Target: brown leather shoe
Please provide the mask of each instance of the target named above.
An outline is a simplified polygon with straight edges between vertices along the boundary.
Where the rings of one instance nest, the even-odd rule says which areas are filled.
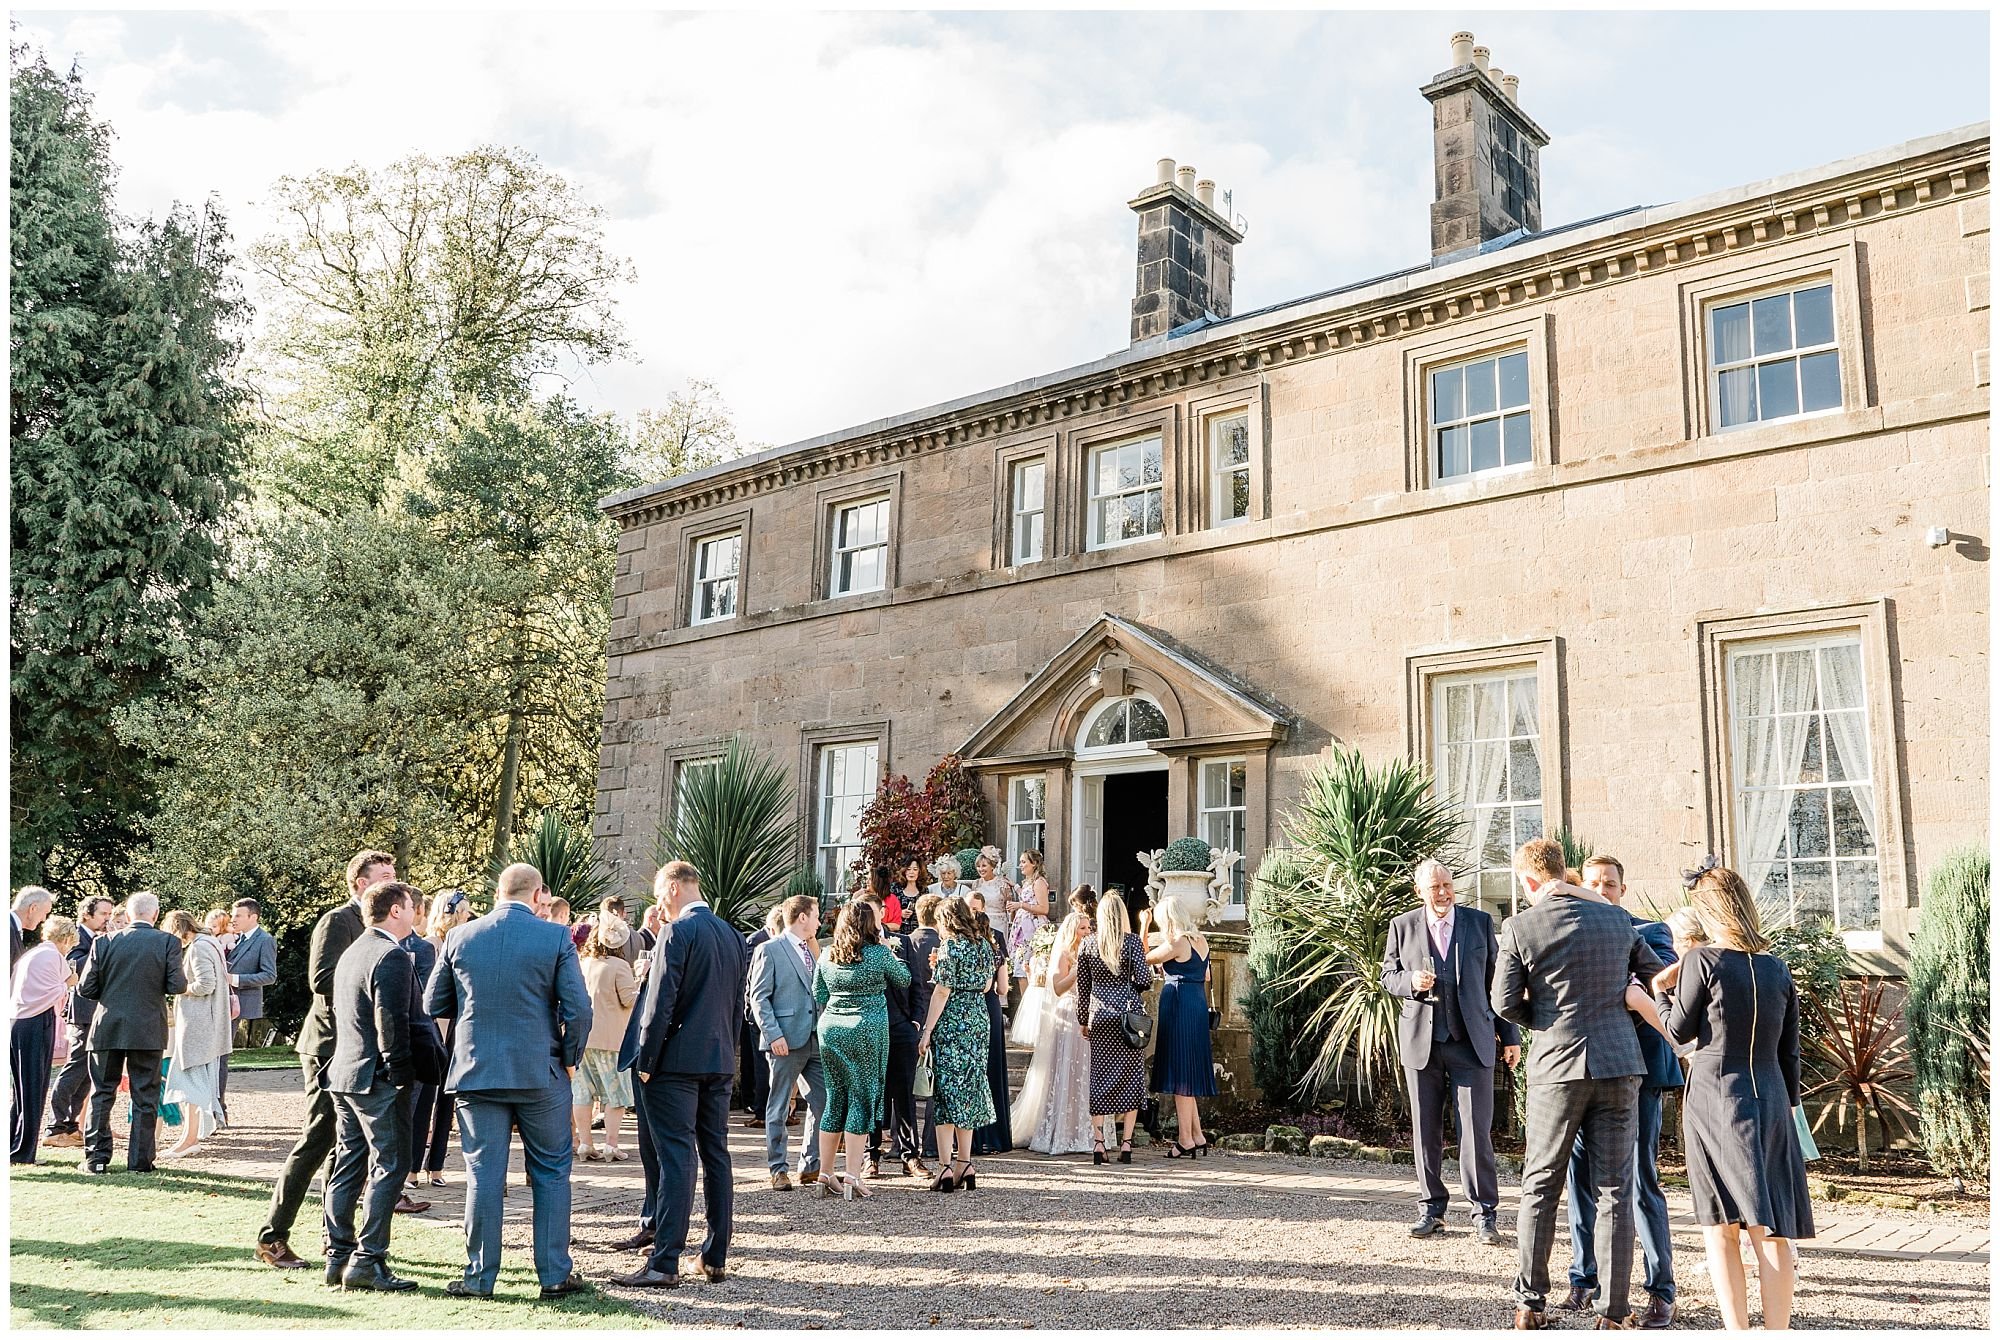
[[[42,1136],[40,1142],[42,1146],[54,1148],[81,1148],[84,1142],[80,1132],[62,1132]]]
[[[405,1193],[399,1200],[393,1208],[393,1213],[404,1213],[408,1214],[421,1213],[431,1208],[432,1202],[415,1200]]]
[[[1518,1306],[1514,1311],[1513,1329],[1524,1330],[1542,1329],[1547,1327],[1546,1312],[1533,1310],[1523,1306]]]
[[[791,1190],[793,1185],[788,1174],[783,1170],[770,1174],[770,1187],[774,1190]]]
[[[1579,1285],[1571,1284],[1565,1299],[1557,1305],[1559,1309],[1574,1312],[1584,1312],[1590,1310],[1592,1300],[1589,1291]]]
[[[626,1287],[656,1289],[668,1289],[678,1287],[679,1281],[679,1274],[669,1274],[655,1271],[649,1267],[645,1267],[629,1275],[612,1277],[610,1284]]]
[[[1671,1327],[1675,1314],[1674,1304],[1657,1295],[1650,1295],[1648,1305],[1637,1326],[1643,1329],[1665,1329]]]
[[[727,1268],[702,1264],[699,1268],[706,1281],[710,1283],[723,1283],[727,1278]]]
[[[256,1257],[262,1263],[275,1268],[286,1269],[308,1269],[312,1264],[302,1259],[292,1252],[287,1241],[282,1239],[269,1243],[259,1243],[256,1248]]]
[[[655,1241],[655,1233],[651,1230],[641,1229],[629,1237],[609,1244],[610,1250],[643,1250],[652,1248]]]
[[[799,1181],[801,1185],[810,1185],[819,1181],[821,1174],[817,1169],[812,1171],[802,1172],[799,1177]]]
[[[1629,1316],[1616,1319],[1605,1316],[1600,1316],[1595,1319],[1593,1330],[1606,1330],[1627,1329],[1631,1328],[1631,1320]]]

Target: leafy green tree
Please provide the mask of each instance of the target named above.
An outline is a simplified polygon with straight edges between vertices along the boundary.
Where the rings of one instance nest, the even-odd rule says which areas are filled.
[[[1260,869],[1249,908],[1250,942],[1247,960],[1249,983],[1242,1000],[1250,1037],[1250,1058],[1255,1085],[1268,1101],[1280,1105],[1313,1106],[1326,1097],[1332,1085],[1310,1077],[1313,1057],[1299,1044],[1308,1023],[1327,995],[1324,985],[1305,990],[1280,987],[1298,971],[1295,956],[1267,910],[1280,896],[1313,873],[1292,850],[1280,849],[1271,853]]]
[[[1852,959],[1841,932],[1822,916],[1764,930],[1771,942],[1770,952],[1786,963],[1803,1002],[1838,1000]],[[1823,1015],[1807,1007],[1799,1014],[1802,1040],[1810,1050],[1823,1028]]]
[[[1988,1175],[1990,1142],[1988,1065],[1991,949],[1990,856],[1974,848],[1954,853],[1933,871],[1923,901],[1920,926],[1913,947],[1905,1009],[1914,1063],[1920,1133],[1931,1162],[1940,1175],[1983,1183]]]
[[[1337,746],[1332,758],[1309,775],[1297,807],[1281,819],[1288,859],[1266,862],[1259,875],[1261,913],[1285,962],[1285,976],[1271,984],[1288,998],[1318,997],[1297,1042],[1313,1059],[1305,1081],[1313,1086],[1340,1077],[1347,1062],[1362,1096],[1373,1098],[1385,1072],[1401,1084],[1395,1053],[1395,1024],[1401,1003],[1381,988],[1381,968],[1390,920],[1417,905],[1412,876],[1418,862],[1448,849],[1459,830],[1455,808],[1432,795],[1430,774],[1423,765],[1399,758],[1372,768],[1356,750]]]
[[[659,482],[714,466],[758,447],[740,440],[726,404],[714,384],[699,378],[691,379],[658,410],[643,410],[637,415],[626,465],[635,483]]]
[[[514,405],[528,399],[535,383],[572,364],[612,358],[626,347],[614,310],[616,288],[631,279],[631,266],[604,249],[598,210],[522,149],[483,147],[441,159],[417,154],[375,171],[362,167],[280,179],[271,193],[283,226],[251,250],[254,266],[277,297],[260,360],[273,417],[258,476],[277,503],[328,514],[390,503],[408,480],[409,467],[446,439],[474,403]]]
[[[288,522],[266,537],[233,582],[220,589],[175,651],[178,691],[125,713],[120,737],[170,760],[173,766],[141,872],[170,897],[192,896],[226,882],[258,892],[259,881],[290,891],[277,920],[309,916],[339,896],[342,867],[360,844],[380,844],[397,855],[399,872],[423,886],[475,884],[486,866],[483,827],[457,808],[452,789],[469,723],[493,717],[499,693],[463,629],[467,611],[488,608],[511,575],[453,553],[419,522],[362,513],[341,520]]]
[[[230,279],[227,229],[219,209],[179,210],[127,234],[113,210],[110,130],[92,117],[91,98],[77,74],[57,75],[40,55],[14,45],[10,58],[11,162],[10,425],[12,881],[44,883],[67,893],[118,889],[153,802],[155,759],[118,743],[111,722],[119,706],[150,699],[171,685],[168,642],[203,606],[223,559],[223,521],[234,496],[243,436],[239,391],[227,380],[244,308]]]

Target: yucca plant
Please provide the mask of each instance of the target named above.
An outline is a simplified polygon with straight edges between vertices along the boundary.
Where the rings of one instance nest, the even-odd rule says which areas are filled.
[[[823,917],[829,912],[832,900],[823,877],[811,865],[801,865],[794,869],[784,882],[783,897],[787,900],[800,895],[812,897],[819,905]]]
[[[1417,863],[1450,847],[1458,831],[1457,813],[1447,800],[1433,797],[1429,770],[1421,764],[1399,758],[1372,769],[1357,751],[1338,747],[1332,758],[1308,777],[1299,804],[1281,820],[1289,858],[1260,870],[1260,900],[1266,921],[1283,951],[1284,974],[1273,986],[1284,996],[1324,995],[1307,1018],[1298,1044],[1315,1058],[1302,1083],[1307,1088],[1337,1077],[1348,1062],[1361,1096],[1372,1099],[1385,1071],[1400,1085],[1394,1035],[1401,1002],[1381,988],[1381,967],[1390,920],[1417,905],[1411,875]]]
[[[704,898],[713,912],[746,931],[759,926],[768,906],[776,901],[795,866],[799,837],[794,794],[782,768],[735,737],[718,764],[684,771],[674,814],[660,827],[655,846],[655,861],[687,860],[700,873]]]
[[[1566,867],[1580,871],[1594,853],[1593,844],[1560,826],[1549,834],[1562,848]]]
[[[536,828],[516,841],[506,858],[493,861],[488,876],[495,880],[508,863],[520,862],[535,866],[553,897],[565,899],[578,914],[594,909],[601,900],[616,890],[615,878],[603,862],[588,831],[566,820],[556,809],[545,809]]]
[[[1856,1126],[1858,1168],[1868,1169],[1867,1115],[1873,1113],[1886,1141],[1889,1115],[1893,1111],[1913,1119],[1916,1110],[1899,1089],[1915,1077],[1908,1065],[1908,1044],[1892,1013],[1882,1007],[1887,984],[1880,979],[1843,981],[1839,995],[1840,1013],[1835,1016],[1817,1000],[1808,998],[1804,1007],[1824,1014],[1814,1046],[1818,1068],[1824,1078],[1804,1090],[1806,1100],[1825,1096],[1831,1100],[1814,1128],[1834,1116],[1837,1125],[1845,1125],[1851,1114]]]

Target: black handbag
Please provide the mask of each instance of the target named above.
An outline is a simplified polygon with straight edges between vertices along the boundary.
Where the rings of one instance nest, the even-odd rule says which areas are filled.
[[[1142,1005],[1136,1003],[1118,1012],[1117,1024],[1126,1043],[1135,1050],[1143,1050],[1152,1038],[1154,1022]]]

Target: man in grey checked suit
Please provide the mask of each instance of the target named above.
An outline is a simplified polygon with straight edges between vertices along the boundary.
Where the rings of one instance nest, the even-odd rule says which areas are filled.
[[[782,904],[787,928],[755,949],[749,969],[748,1000],[759,1031],[759,1047],[770,1056],[770,1088],[765,1117],[767,1163],[773,1189],[789,1189],[786,1119],[794,1089],[802,1078],[806,1084],[808,1116],[804,1126],[800,1181],[809,1185],[820,1176],[818,1124],[824,1105],[825,1088],[816,1030],[817,1010],[812,991],[812,954],[808,944],[819,928],[818,903],[811,895],[797,895]]]
[[[1624,911],[1564,879],[1565,861],[1560,843],[1539,837],[1517,851],[1513,867],[1537,905],[1508,919],[1501,930],[1492,1001],[1496,1014],[1534,1032],[1527,1065],[1527,1138],[1517,1223],[1516,1330],[1545,1327],[1550,1255],[1557,1225],[1558,1196],[1578,1134],[1587,1152],[1596,1201],[1595,1253],[1602,1273],[1598,1329],[1622,1328],[1626,1324],[1634,1231],[1626,1185],[1633,1176],[1634,1128],[1639,1083],[1647,1068],[1625,1004],[1625,991],[1634,974],[1647,983],[1663,966]]]
[[[446,1284],[448,1294],[490,1299],[500,1265],[502,1204],[511,1135],[519,1129],[531,1193],[534,1262],[544,1300],[571,1295],[588,1287],[574,1272],[570,1246],[572,1146],[570,1071],[580,1062],[592,1024],[591,1006],[569,930],[535,915],[534,903],[546,894],[542,875],[528,864],[504,868],[496,883],[494,911],[451,930],[428,985],[426,1010],[434,1018],[457,1018],[446,1088],[454,1093],[469,1184],[465,1225],[469,1261],[463,1278]]]

